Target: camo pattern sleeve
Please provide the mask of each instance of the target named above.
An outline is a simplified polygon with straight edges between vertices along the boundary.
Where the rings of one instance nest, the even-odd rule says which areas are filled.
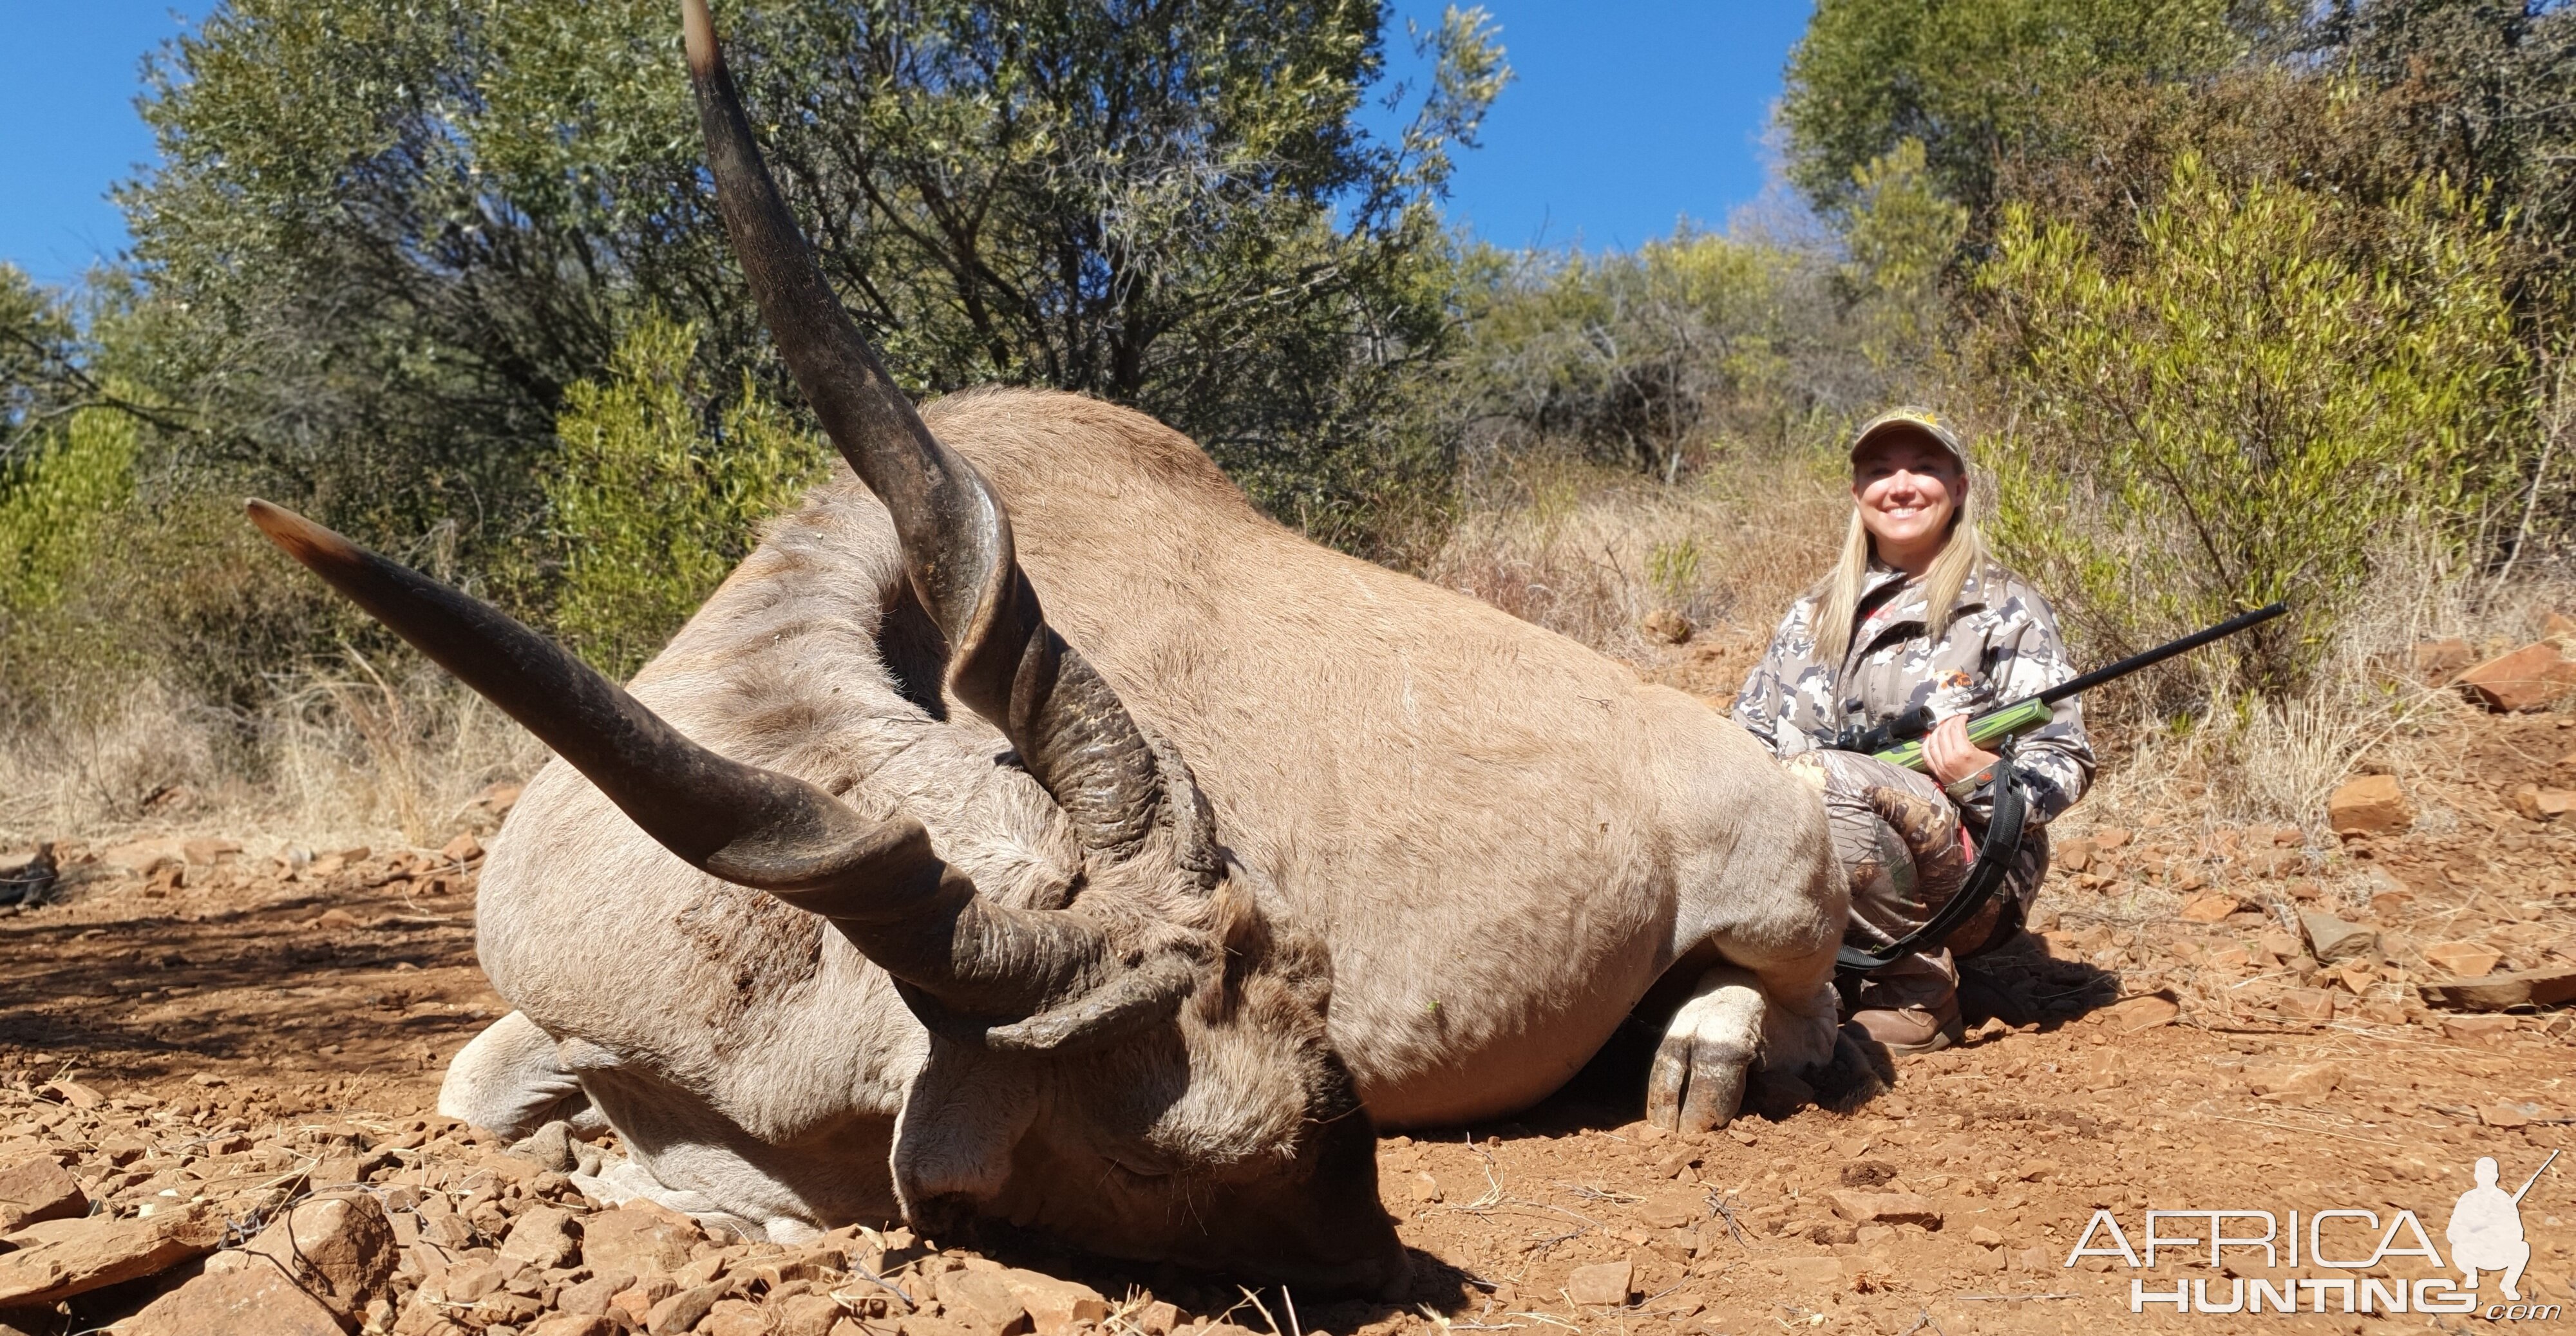
[[[1812,622],[1817,600],[1811,594],[1796,600],[1779,626],[1762,659],[1750,672],[1732,707],[1732,717],[1782,758],[1795,756],[1821,747],[1834,731],[1832,671],[1817,660]]]
[[[2065,648],[2053,611],[2044,598],[2016,578],[2007,578],[1993,609],[1996,621],[1986,635],[1986,676],[1993,685],[1990,706],[2019,700],[2072,679],[2078,672]],[[2080,699],[2060,702],[2051,721],[2020,737],[2014,753],[2032,797],[2031,818],[2043,822],[2053,818],[2083,796],[2097,765],[2083,723]],[[1992,793],[1982,790],[1965,806],[1979,821],[1991,816]]]

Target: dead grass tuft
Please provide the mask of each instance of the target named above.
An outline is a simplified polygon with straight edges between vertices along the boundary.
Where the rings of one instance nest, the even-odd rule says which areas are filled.
[[[20,719],[0,740],[0,848],[69,836],[103,841],[146,830],[265,835],[311,847],[398,841],[413,847],[437,844],[457,827],[476,794],[495,781],[525,776],[544,758],[543,749],[515,723],[423,662],[387,665],[352,652],[339,664],[308,668],[278,681],[272,700],[247,719],[207,710],[158,685],[127,693],[108,709],[82,715],[59,713]]]

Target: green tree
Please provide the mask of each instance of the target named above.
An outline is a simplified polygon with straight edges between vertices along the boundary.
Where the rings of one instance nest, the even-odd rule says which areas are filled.
[[[778,172],[844,297],[912,386],[929,393],[995,380],[1075,389],[1140,406],[1195,434],[1278,510],[1325,520],[1364,505],[1387,464],[1436,469],[1438,452],[1390,435],[1404,375],[1445,337],[1445,246],[1434,210],[1450,161],[1507,75],[1481,14],[1454,11],[1423,37],[1437,70],[1391,142],[1361,128],[1358,107],[1382,83],[1383,6],[1375,0],[1111,0],[767,0],[718,6],[733,61]],[[542,523],[534,463],[552,450],[567,387],[599,373],[633,312],[661,310],[701,331],[698,358],[725,384],[747,371],[788,402],[712,214],[668,0],[538,5],[462,0],[391,6],[348,0],[234,0],[168,53],[144,99],[164,161],[124,194],[144,274],[165,311],[158,362],[182,369],[195,449],[239,462],[363,531],[415,531],[443,517],[471,517],[467,550],[514,541]]]
[[[786,508],[824,472],[824,447],[746,380],[737,397],[714,412],[716,430],[704,429],[712,404],[696,360],[698,333],[659,316],[648,316],[620,341],[605,381],[574,383],[559,427],[563,450],[542,478],[556,533],[550,546],[562,569],[555,621],[559,635],[605,670],[623,679],[646,661],[750,550],[760,522]]]
[[[1838,216],[1860,199],[1859,172],[1911,139],[1921,141],[1936,194],[1966,206],[1981,224],[1998,204],[1997,174],[2013,159],[2064,154],[2071,146],[2065,131],[2071,113],[2102,83],[2188,79],[2214,72],[2247,52],[2279,8],[2263,0],[1820,0],[1806,33],[1791,53],[1780,114],[1788,139],[1790,177],[1828,216]]]
[[[1470,254],[1461,286],[1465,334],[1447,369],[1448,414],[1469,424],[1479,454],[1560,450],[1646,472],[1675,475],[1687,455],[1727,439],[1770,444],[1821,405],[1841,407],[1852,379],[1827,257],[1817,252],[1685,228],[1630,252],[1588,255],[1580,251],[1511,253],[1483,247]]]
[[[2407,242],[2363,263],[2339,247],[2336,198],[2279,184],[2230,188],[2186,154],[2159,203],[2138,215],[2135,247],[2111,249],[2018,205],[2005,210],[1995,257],[1976,278],[1991,307],[1978,341],[1986,417],[2002,426],[1980,450],[1998,480],[1992,534],[2005,556],[2059,598],[2098,656],[2128,652],[2270,600],[2290,600],[2299,617],[2245,638],[2217,659],[2227,686],[2281,693],[2297,686],[2345,612],[2368,593],[2373,564],[2394,535],[2433,543],[2455,558],[2467,555],[2472,528],[2505,483],[2528,420],[2524,366],[2502,290],[2501,241],[2466,217],[2459,197],[2428,188],[2397,213]]]
[[[1841,274],[1845,290],[1859,317],[1855,325],[1863,355],[1884,374],[1926,364],[1941,341],[1948,312],[1942,281],[1968,223],[1967,209],[1941,196],[1931,181],[1922,142],[1907,137],[1890,153],[1861,166],[1854,174],[1855,190],[1843,233],[1850,257]]]

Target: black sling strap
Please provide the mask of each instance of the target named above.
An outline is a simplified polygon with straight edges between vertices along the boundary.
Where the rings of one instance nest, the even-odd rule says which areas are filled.
[[[1836,974],[1855,977],[1876,971],[1924,945],[1936,947],[1983,908],[2004,882],[2019,852],[2027,814],[2027,795],[2019,783],[2011,747],[2007,744],[1993,771],[1994,809],[1976,860],[1961,887],[1926,923],[1885,947],[1873,951],[1846,944],[1838,951]]]

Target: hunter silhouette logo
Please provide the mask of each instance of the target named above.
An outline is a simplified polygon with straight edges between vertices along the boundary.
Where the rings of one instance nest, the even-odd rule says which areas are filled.
[[[2521,1284],[2533,1251],[2523,1232],[2520,1203],[2560,1154],[2554,1149],[2514,1192],[2499,1187],[2499,1163],[2489,1156],[2474,1162],[2474,1186],[2457,1197],[2444,1233],[2451,1260],[2446,1264],[2415,1212],[2401,1208],[2385,1219],[2377,1210],[2343,1207],[2314,1210],[2187,1209],[2147,1211],[2135,1243],[2111,1210],[2097,1210],[2063,1264],[2071,1268],[2088,1255],[2119,1259],[2134,1271],[2155,1272],[2162,1256],[2183,1255],[2223,1273],[2231,1261],[2248,1262],[2259,1252],[2261,1268],[2316,1269],[2357,1274],[2280,1277],[2223,1275],[2224,1292],[2209,1277],[2173,1278],[2171,1289],[2151,1288],[2145,1277],[2130,1278],[2129,1311],[2170,1304],[2179,1313],[2232,1314],[2339,1312],[2351,1314],[2473,1313],[2498,1321],[2560,1318],[2561,1304],[2524,1301]],[[2404,1278],[2382,1267],[2398,1258],[2421,1259],[2414,1265],[2445,1273]],[[2503,1301],[2480,1308],[2480,1274],[2494,1273]]]
[[[2520,1301],[2519,1281],[2530,1258],[2531,1249],[2523,1234],[2519,1203],[2559,1152],[2555,1152],[2510,1196],[2497,1187],[2498,1165],[2492,1157],[2479,1157],[2474,1166],[2475,1186],[2459,1197],[2444,1235],[2452,1248],[2452,1261],[2463,1273],[2462,1288],[2475,1291],[2481,1270],[2501,1271],[2500,1287],[2506,1299]]]

